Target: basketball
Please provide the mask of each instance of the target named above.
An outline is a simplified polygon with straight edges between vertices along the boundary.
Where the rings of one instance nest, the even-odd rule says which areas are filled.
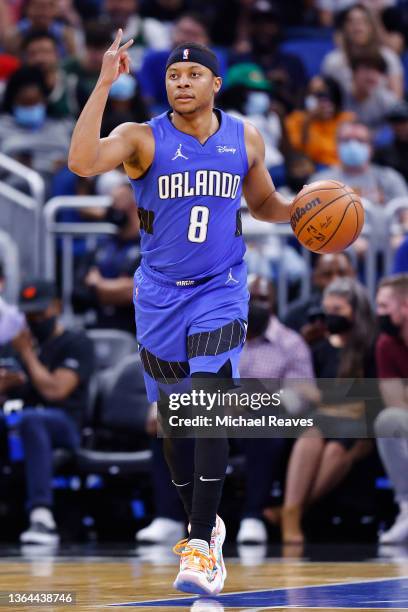
[[[334,180],[327,180],[314,182],[304,187],[296,196],[291,207],[290,220],[293,231],[301,244],[308,249],[316,253],[336,253],[344,250],[352,244],[358,237],[364,225],[364,208],[358,195],[349,186]]]

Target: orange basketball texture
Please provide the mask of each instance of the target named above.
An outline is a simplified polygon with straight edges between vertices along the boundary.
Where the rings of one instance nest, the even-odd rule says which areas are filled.
[[[342,251],[351,245],[360,234],[364,224],[364,208],[358,195],[349,186],[334,180],[326,180],[324,181],[317,181],[305,186],[297,195],[292,203],[290,220],[293,231],[301,244],[308,249],[317,253],[336,253]]]

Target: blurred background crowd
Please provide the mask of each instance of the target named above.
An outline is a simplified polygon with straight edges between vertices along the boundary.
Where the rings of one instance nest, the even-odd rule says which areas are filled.
[[[57,543],[60,538],[128,538],[132,528],[139,542],[159,543],[181,537],[184,531],[181,509],[163,459],[154,405],[147,406],[136,345],[133,306],[133,274],[140,261],[138,212],[123,168],[92,178],[81,178],[68,171],[67,156],[73,126],[97,80],[104,55],[119,27],[124,30],[123,43],[133,37],[131,74],[123,74],[111,88],[101,130],[102,137],[124,121],[143,122],[167,109],[164,81],[166,59],[173,46],[191,41],[212,46],[219,59],[224,83],[215,105],[255,124],[266,142],[266,164],[277,187],[291,197],[309,181],[330,178],[345,182],[361,195],[367,213],[365,231],[351,249],[338,255],[312,256],[301,249],[288,228],[266,230],[243,214],[251,295],[248,339],[242,356],[241,375],[248,378],[307,379],[314,384],[291,394],[286,407],[289,414],[317,413],[314,435],[296,439],[232,440],[230,473],[223,504],[239,543],[264,543],[280,531],[284,542],[302,544],[306,535],[314,539],[336,537],[376,539],[380,528],[382,544],[408,543],[408,402],[403,379],[408,376],[408,2],[402,0],[91,0],[0,0],[0,247],[2,260],[0,311],[0,434],[2,538],[20,538],[23,543]],[[381,378],[378,402],[339,406],[317,390],[320,379]],[[368,410],[373,431],[361,431]]]

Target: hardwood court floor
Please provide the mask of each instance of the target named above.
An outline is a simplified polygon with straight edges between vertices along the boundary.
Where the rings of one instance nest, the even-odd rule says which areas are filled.
[[[56,610],[72,610],[83,612],[100,609],[110,610],[134,608],[143,612],[158,610],[165,612],[191,610],[195,612],[233,610],[249,612],[272,609],[277,610],[299,609],[305,612],[316,610],[332,611],[343,609],[354,610],[408,610],[408,550],[394,552],[394,558],[376,557],[374,549],[362,554],[355,548],[343,549],[337,556],[335,547],[326,546],[318,555],[296,558],[296,551],[280,551],[262,561],[256,549],[240,551],[241,555],[228,559],[227,564],[229,574],[225,590],[221,597],[211,601],[180,594],[173,590],[172,584],[177,568],[177,560],[170,555],[168,548],[131,550],[117,548],[101,552],[80,547],[59,553],[29,549],[17,550],[0,549],[0,592],[55,591],[76,592],[76,606],[44,606],[39,607],[0,605],[0,610],[19,610],[40,609],[46,612]],[[342,559],[348,556],[349,560],[335,561],[336,557]]]

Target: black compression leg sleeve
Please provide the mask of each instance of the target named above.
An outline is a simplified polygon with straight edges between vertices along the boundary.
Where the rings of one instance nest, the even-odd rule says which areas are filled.
[[[219,438],[197,438],[195,442],[194,467],[194,487],[192,505],[190,539],[202,539],[210,543],[212,529],[215,524],[217,511],[220,503],[228,461],[229,446],[227,437]],[[195,379],[211,379],[209,386],[215,392],[218,388],[217,379],[231,378],[231,366],[229,360],[217,374],[199,373],[192,374],[193,386],[198,388]]]
[[[190,438],[174,437],[164,437],[163,442],[163,450],[166,461],[169,468],[173,484],[175,485],[182,502],[189,521],[191,516],[194,476],[194,439]],[[158,405],[158,409],[162,422],[168,420],[169,412],[169,402],[167,397],[162,395]]]

